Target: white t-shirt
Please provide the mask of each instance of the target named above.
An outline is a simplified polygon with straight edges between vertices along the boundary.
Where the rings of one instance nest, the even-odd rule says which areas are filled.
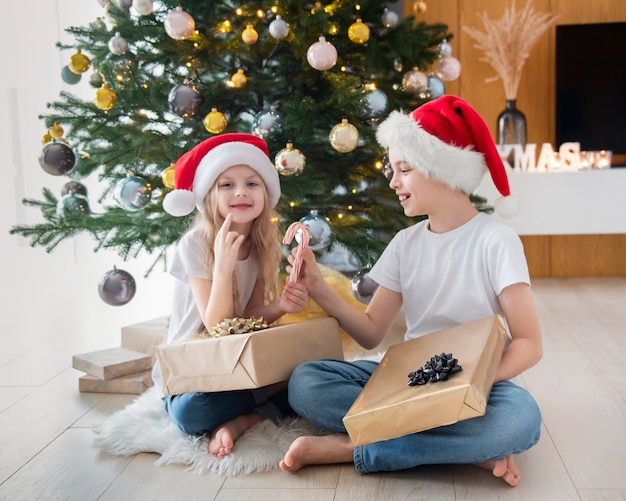
[[[208,250],[207,244],[199,228],[193,228],[182,237],[176,249],[170,269],[170,274],[176,278],[173,291],[173,302],[167,338],[167,343],[181,342],[189,338],[197,332],[203,321],[195,302],[189,282],[188,276],[212,280],[212,271],[208,266],[207,260]],[[238,261],[236,268],[237,285],[240,303],[244,309],[252,295],[258,276],[258,265],[254,258],[250,257],[244,260]],[[156,362],[152,372],[152,379],[161,392],[161,381],[159,367]]]
[[[441,234],[430,232],[427,219],[397,233],[368,275],[377,283],[391,290],[402,294],[407,327],[405,340],[496,314],[503,314],[497,297],[506,286],[521,282],[530,284],[528,269],[521,240],[512,228],[483,213],[479,213],[467,223],[451,231]]]

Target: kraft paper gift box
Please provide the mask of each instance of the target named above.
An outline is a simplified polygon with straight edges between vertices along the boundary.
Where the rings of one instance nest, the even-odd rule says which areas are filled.
[[[161,345],[156,348],[156,354],[160,369],[164,395],[172,395],[191,392],[210,392],[256,388],[287,380],[297,365],[303,362],[325,358],[344,359],[338,324],[334,318],[325,317],[271,327],[250,333],[229,335],[216,338],[196,338],[184,342]]]
[[[503,319],[497,315],[453,327],[394,345],[390,347],[367,383],[343,419],[344,424],[353,443],[357,446],[394,438],[484,415],[487,401],[506,341],[506,334]],[[408,387],[409,374],[424,366],[434,355],[450,354],[457,359],[463,370],[449,376],[446,380]]]
[[[121,328],[121,346],[133,350],[151,355],[153,363],[155,360],[155,347],[166,342],[169,323],[169,315],[126,326]]]

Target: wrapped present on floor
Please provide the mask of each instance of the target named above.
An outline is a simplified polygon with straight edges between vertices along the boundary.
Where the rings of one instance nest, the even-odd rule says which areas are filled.
[[[398,437],[484,415],[487,401],[506,341],[506,331],[502,317],[496,315],[443,330],[391,346],[344,418],[344,424],[353,442],[357,446]],[[436,369],[430,369],[430,361],[436,356],[441,359],[434,362]],[[460,366],[461,369],[442,370],[443,366]],[[424,371],[418,369],[426,369],[428,377],[422,378]],[[434,379],[430,383],[430,374]]]
[[[150,356],[144,353],[120,347],[111,348],[72,356],[72,367],[83,372],[99,379],[106,380],[140,372],[152,370],[152,361]]]
[[[106,393],[133,394],[140,394],[153,385],[151,371],[141,372],[104,380],[90,375],[84,375],[79,378],[79,392]]]
[[[287,380],[297,365],[303,362],[324,358],[344,359],[338,324],[334,318],[325,317],[271,327],[252,332],[214,337],[197,337],[184,342],[160,345],[155,350],[160,369],[164,395],[172,395],[191,392],[208,392],[256,388]]]
[[[155,360],[155,347],[166,342],[169,324],[169,316],[165,316],[153,319],[122,327],[121,332],[121,346],[125,348],[151,355],[153,363]]]

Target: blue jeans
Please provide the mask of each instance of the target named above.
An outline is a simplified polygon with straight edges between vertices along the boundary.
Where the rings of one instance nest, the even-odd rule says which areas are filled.
[[[508,381],[504,381],[494,385],[490,394],[485,415],[413,434],[354,448],[354,457],[355,468],[361,473],[403,470],[426,464],[469,464],[498,459],[525,451],[537,443],[540,435],[541,415],[536,402],[526,390]],[[347,433],[342,419],[365,385],[378,364],[372,361],[344,361],[326,359],[302,364],[296,368],[290,379],[288,391],[290,405],[298,414],[317,426],[334,432]]]
[[[189,393],[163,397],[166,410],[171,418],[181,430],[190,435],[200,435],[211,432],[222,424],[245,414],[257,413],[266,419],[278,420],[295,415],[288,402],[287,390],[284,390],[269,398],[265,387],[252,390],[244,390],[204,393]]]

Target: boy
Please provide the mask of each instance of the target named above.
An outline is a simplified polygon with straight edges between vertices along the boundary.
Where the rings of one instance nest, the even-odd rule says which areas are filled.
[[[329,436],[296,438],[280,464],[284,471],[293,472],[308,464],[352,462],[360,473],[406,469],[425,464],[474,464],[488,469],[513,487],[521,480],[513,456],[533,446],[539,439],[541,416],[538,406],[526,390],[508,381],[537,363],[542,355],[541,333],[530,288],[530,281],[522,244],[515,231],[476,209],[468,198],[487,171],[503,197],[496,201],[496,211],[510,215],[515,211],[506,172],[486,123],[471,106],[457,97],[445,95],[418,108],[408,115],[395,111],[377,128],[377,141],[389,152],[385,173],[407,216],[428,215],[427,219],[397,233],[368,275],[379,285],[365,312],[351,306],[323,280],[312,252],[305,253],[301,279],[313,300],[339,321],[341,328],[368,350],[380,345],[404,303],[407,326],[405,340],[499,313],[505,317],[509,339],[497,372],[484,416],[382,442],[354,447],[341,421],[377,366],[377,362],[324,360],[301,364],[289,381],[289,402],[295,411],[316,425],[335,432]]]

